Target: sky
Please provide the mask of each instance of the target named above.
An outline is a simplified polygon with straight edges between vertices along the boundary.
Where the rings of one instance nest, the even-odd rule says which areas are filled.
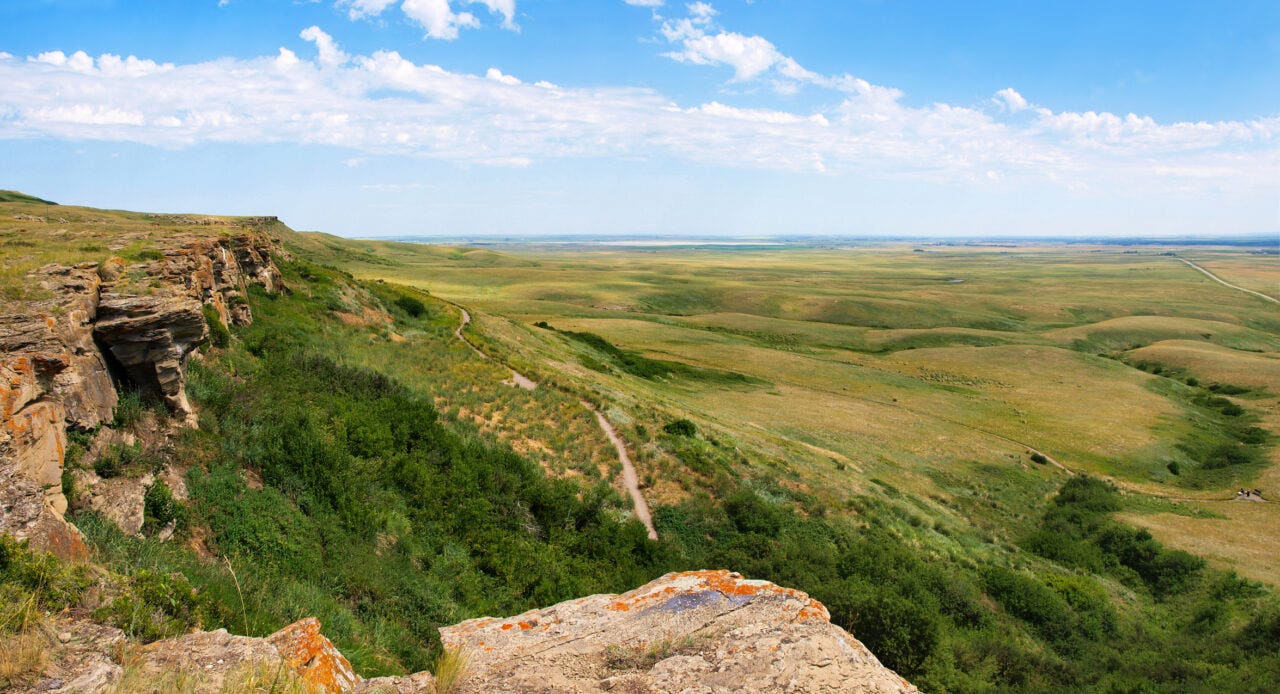
[[[69,204],[168,212],[277,215],[294,228],[354,236],[682,235],[687,236],[1134,236],[1275,234],[1280,243],[1280,2],[1078,1],[1074,2],[855,0],[268,0],[2,0],[0,4],[0,185]]]

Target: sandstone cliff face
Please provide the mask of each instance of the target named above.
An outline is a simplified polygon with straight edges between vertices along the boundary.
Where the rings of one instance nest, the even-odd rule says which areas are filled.
[[[177,235],[168,240],[160,259],[128,266],[117,257],[100,264],[41,267],[28,278],[53,298],[27,304],[21,312],[0,316],[0,531],[66,557],[83,556],[84,546],[77,532],[61,518],[67,506],[60,487],[68,427],[85,431],[111,420],[117,401],[117,381],[159,396],[175,413],[194,421],[184,388],[186,360],[209,336],[202,305],[211,305],[226,324],[247,324],[252,318],[245,297],[248,285],[257,284],[275,292],[282,289],[279,272],[271,260],[272,242],[262,235],[221,236]]]
[[[725,571],[672,573],[625,594],[588,596],[506,619],[483,618],[440,629],[444,645],[461,653],[465,664],[448,691],[558,693],[596,692],[717,694],[722,692],[911,693],[917,689],[884,666],[851,634],[830,623],[826,608],[803,593]],[[153,683],[184,681],[187,691],[227,692],[228,679],[248,665],[264,664],[269,668],[290,668],[318,693],[429,694],[438,690],[432,673],[362,680],[322,632],[320,622],[308,617],[266,638],[237,637],[222,630],[192,634],[151,644],[128,658],[110,654],[126,653],[118,630],[84,621],[66,620],[56,627],[67,638],[54,654],[44,676],[27,691],[48,691],[109,692],[127,678]]]

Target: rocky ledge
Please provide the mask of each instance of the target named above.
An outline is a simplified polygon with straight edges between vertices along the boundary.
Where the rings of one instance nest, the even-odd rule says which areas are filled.
[[[917,688],[881,664],[854,636],[830,622],[827,608],[804,593],[722,570],[672,573],[622,595],[593,595],[505,619],[481,618],[440,629],[443,644],[461,665],[455,678],[440,688],[431,673],[362,679],[320,630],[319,622],[309,617],[265,638],[234,636],[225,631],[199,632],[129,651],[119,630],[69,618],[57,625],[59,644],[42,679],[26,691],[111,692],[125,682],[135,687],[182,683],[184,691],[228,692],[228,682],[248,668],[291,669],[314,691],[329,693],[381,694],[513,692],[549,694],[594,692],[715,694],[732,692],[857,693],[911,693]]]
[[[49,265],[32,272],[29,281],[51,298],[26,304],[20,311],[0,316],[0,531],[68,559],[84,556],[84,545],[75,529],[62,518],[67,504],[60,490],[68,428],[89,431],[113,418],[119,385],[142,390],[163,401],[191,424],[195,420],[185,394],[185,369],[188,356],[209,338],[206,311],[222,324],[247,324],[252,319],[245,296],[252,283],[274,292],[283,288],[271,254],[279,251],[264,234],[229,235],[176,235],[166,240],[158,258],[129,265],[119,258],[73,266]]]

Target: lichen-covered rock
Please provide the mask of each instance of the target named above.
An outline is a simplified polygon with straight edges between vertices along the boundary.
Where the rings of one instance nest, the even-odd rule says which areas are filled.
[[[315,617],[309,617],[296,622],[268,637],[266,641],[277,649],[287,666],[299,673],[309,685],[323,691],[336,693],[350,690],[358,680],[349,662],[326,637],[321,634],[321,624]]]
[[[337,694],[353,690],[359,680],[344,657],[320,632],[320,623],[313,618],[303,619],[266,638],[233,635],[224,630],[197,632],[143,646],[127,643],[121,630],[80,618],[62,618],[53,625],[58,636],[47,651],[43,671],[15,692],[65,691],[80,694],[105,694],[121,687],[124,691],[156,691],[223,692],[235,689],[238,677],[260,665],[270,672],[282,669],[295,671],[316,694]]]
[[[464,652],[469,666],[458,692],[742,692],[915,692],[915,688],[883,665],[849,633],[830,623],[826,608],[803,593],[725,571],[673,573],[625,594],[590,596],[506,619],[483,618],[440,629],[444,646]]]

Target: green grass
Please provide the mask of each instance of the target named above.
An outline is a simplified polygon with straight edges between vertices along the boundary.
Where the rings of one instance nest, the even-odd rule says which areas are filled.
[[[1164,498],[1215,493],[1271,473],[1273,391],[1225,374],[1240,356],[1270,361],[1280,348],[1280,322],[1254,299],[1203,283],[1195,273],[1160,256],[1035,245],[996,250],[937,246],[919,254],[899,246],[726,250],[458,249],[327,237],[272,228],[297,257],[281,264],[289,294],[249,293],[255,321],[190,368],[188,388],[201,422],[174,441],[172,456],[190,464],[188,503],[178,504],[157,485],[148,492],[148,528],[176,520],[179,542],[126,537],[96,515],[76,516],[96,554],[125,590],[100,613],[143,641],[196,625],[265,634],[312,614],[364,675],[422,670],[440,657],[435,628],[484,614],[509,614],[592,593],[626,591],[669,570],[726,567],[810,592],[885,662],[928,691],[1265,691],[1278,675],[1275,592],[1181,551],[1203,524],[1246,522],[1235,510]],[[156,217],[66,208],[72,237],[49,254],[121,252],[145,259]],[[618,427],[634,455],[661,539],[650,543],[617,489],[617,461],[579,397],[595,403]],[[1124,351],[1173,339],[1212,347],[1213,375],[1191,361],[1140,370]],[[451,299],[473,310],[466,337],[496,359],[483,360],[453,336],[461,315]],[[1031,455],[1033,447],[1074,469],[1112,476],[1116,485],[1067,474]],[[505,385],[504,363],[544,384],[533,392]],[[1164,522],[1170,533],[1136,530],[1132,518]],[[146,406],[125,398],[123,428]],[[1255,458],[1232,462],[1224,444],[1253,451]],[[38,260],[43,248],[14,246],[28,256],[10,269]],[[78,234],[93,220],[104,223],[98,236]],[[210,234],[242,227],[232,218]]]
[[[32,203],[46,205],[55,205],[58,204],[16,191],[8,190],[0,190],[0,202]]]

